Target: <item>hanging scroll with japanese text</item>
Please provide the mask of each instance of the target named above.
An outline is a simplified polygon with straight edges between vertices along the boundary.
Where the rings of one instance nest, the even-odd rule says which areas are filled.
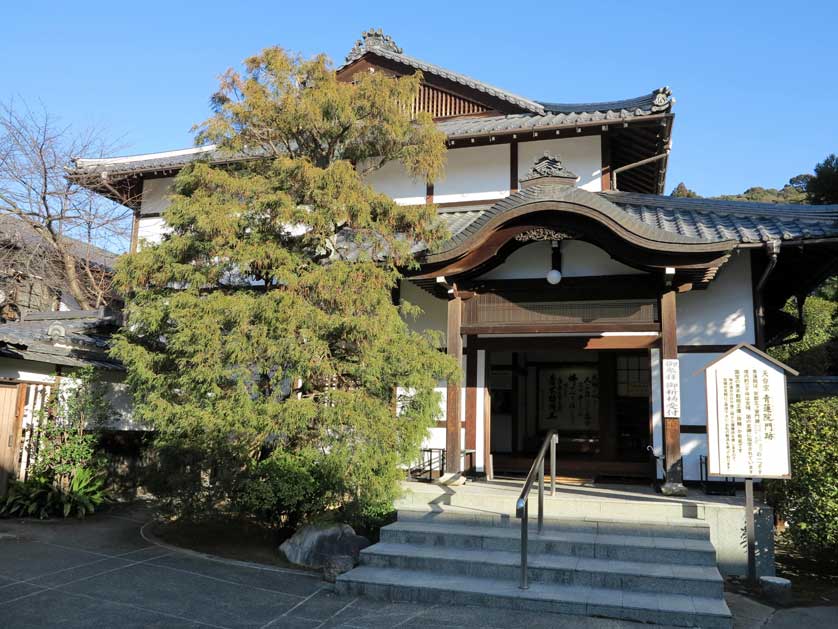
[[[705,375],[706,381],[708,420],[708,474],[712,476],[764,478],[786,478],[790,477],[786,385],[786,371],[782,364],[744,346],[734,350],[706,367]]]
[[[539,370],[538,388],[539,394],[539,410],[538,425],[540,429],[556,428],[562,431],[595,431],[599,429],[599,375],[597,366],[577,365],[543,368]]]

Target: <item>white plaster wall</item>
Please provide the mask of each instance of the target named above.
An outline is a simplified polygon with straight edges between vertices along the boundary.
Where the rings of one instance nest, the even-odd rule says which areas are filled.
[[[754,321],[750,257],[746,254],[733,255],[722,268],[706,290],[700,291],[692,291],[677,295],[676,303],[678,345],[721,344],[736,344],[741,342],[754,343]]]
[[[597,135],[592,136],[575,137],[551,139],[519,143],[518,148],[519,154],[518,158],[519,178],[523,176],[529,171],[535,160],[549,152],[562,160],[564,166],[580,177],[576,186],[594,192],[601,191],[601,173],[602,159],[601,138]]]
[[[509,194],[509,178],[510,148],[508,144],[456,149],[450,149],[447,154],[447,162],[444,177],[434,183],[434,202],[441,203],[494,199]]]
[[[27,361],[10,358],[0,358],[0,378],[13,379],[26,382],[47,383],[52,383],[55,373],[55,366],[51,364],[32,361]]]
[[[387,163],[381,168],[367,175],[366,180],[374,189],[393,198],[397,203],[406,205],[421,204],[425,203],[426,191],[426,183],[421,180],[412,178],[406,171],[401,163],[397,161],[392,161]]]
[[[175,178],[157,178],[144,180],[143,184],[141,210],[143,214],[159,214],[163,212],[170,203],[168,197],[171,193],[171,187]]]
[[[152,244],[157,244],[161,241],[163,236],[169,230],[162,217],[140,217],[138,220],[138,247],[141,248],[143,243]]]
[[[604,275],[621,275],[640,274],[645,273],[612,259],[606,251],[590,243],[576,240],[569,240],[561,242],[562,262],[562,272],[564,277],[582,277]],[[509,279],[544,278],[551,267],[551,242],[544,241],[529,244],[512,253],[503,264],[480,277],[487,279]]]
[[[401,281],[401,299],[421,308],[422,313],[415,318],[407,318],[407,324],[413,331],[422,332],[434,331],[442,335],[447,330],[447,302],[442,299],[435,298],[426,291],[418,287],[410,281],[405,280]],[[438,346],[443,347],[446,341],[443,336],[438,336]]]
[[[706,426],[707,418],[704,373],[695,373],[719,355],[718,353],[679,353],[680,363],[681,411],[681,426]],[[681,433],[681,450],[685,480],[700,481],[700,464],[699,457],[707,453],[707,434],[687,434]],[[652,349],[652,378],[653,436],[655,452],[659,455],[663,455],[663,446],[661,418],[661,406],[659,350]]]

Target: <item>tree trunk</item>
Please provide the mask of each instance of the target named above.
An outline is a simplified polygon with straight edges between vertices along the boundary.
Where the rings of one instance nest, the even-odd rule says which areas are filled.
[[[76,300],[82,310],[88,310],[92,309],[87,295],[83,288],[78,276],[76,264],[76,258],[68,253],[62,252],[61,254],[62,262],[66,276],[68,286],[72,295]]]

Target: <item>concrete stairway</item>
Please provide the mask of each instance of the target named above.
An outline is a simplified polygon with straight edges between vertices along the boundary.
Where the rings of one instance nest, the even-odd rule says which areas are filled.
[[[362,551],[360,566],[338,578],[338,591],[387,600],[488,606],[613,618],[678,626],[731,627],[731,616],[723,597],[723,580],[716,566],[716,556],[706,525],[696,519],[667,517],[642,520],[627,517],[589,516],[545,519],[545,528],[539,535],[533,523],[529,537],[529,590],[519,590],[520,558],[520,525],[510,514],[447,504],[426,505],[403,504],[397,522],[381,529],[381,542]]]

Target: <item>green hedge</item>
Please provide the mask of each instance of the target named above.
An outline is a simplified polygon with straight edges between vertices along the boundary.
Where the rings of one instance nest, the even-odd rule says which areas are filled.
[[[838,397],[794,403],[790,407],[789,419],[792,475],[791,480],[779,481],[770,481],[767,485],[770,500],[780,517],[786,520],[789,526],[788,532],[795,546],[805,551],[823,553],[838,553]]]

